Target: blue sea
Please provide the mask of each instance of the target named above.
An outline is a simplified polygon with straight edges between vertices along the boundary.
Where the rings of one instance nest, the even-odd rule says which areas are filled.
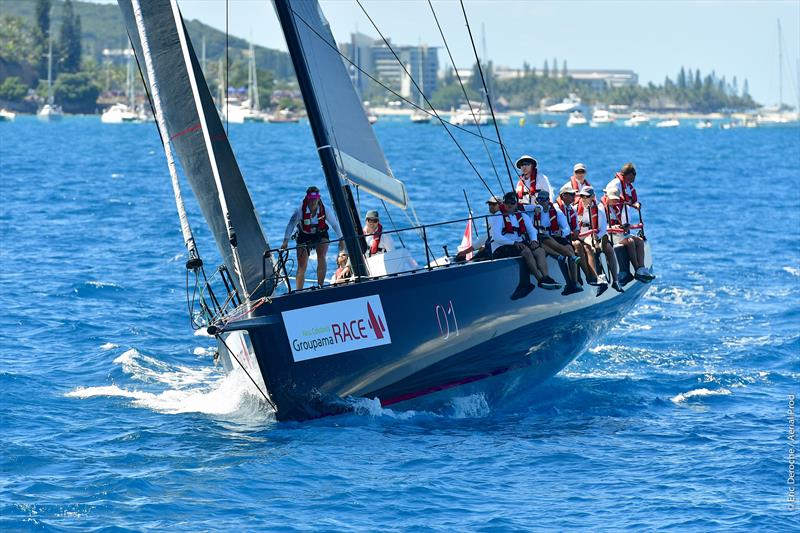
[[[511,124],[501,129],[512,156],[530,152],[556,187],[565,181],[575,161],[585,162],[593,184],[603,186],[623,163],[633,160],[658,277],[636,309],[561,373],[539,387],[521,387],[513,398],[496,405],[485,394],[458,395],[436,410],[382,409],[375,401],[360,400],[356,413],[302,423],[277,423],[246,378],[213,365],[214,339],[193,334],[187,314],[185,256],[165,159],[154,125],[102,125],[97,117],[69,117],[55,125],[20,116],[15,123],[0,123],[0,231],[0,309],[0,529],[7,531],[241,531],[544,531],[637,529],[797,531],[800,518],[791,501],[792,395],[800,394],[800,192],[800,129],[545,129]],[[427,223],[466,216],[463,189],[478,214],[488,193],[441,126],[381,121],[375,127],[395,174],[406,183],[419,218]],[[324,184],[308,123],[230,126],[230,137],[269,241],[278,246],[287,220],[309,184]],[[482,144],[461,132],[458,139],[495,194],[500,188]],[[219,260],[194,203],[190,201],[190,217],[208,266]],[[436,237],[453,250],[460,240],[461,227]],[[361,207],[384,209],[361,193]],[[391,210],[396,225],[408,225],[401,211]],[[504,164],[495,160],[502,183],[508,183]]]

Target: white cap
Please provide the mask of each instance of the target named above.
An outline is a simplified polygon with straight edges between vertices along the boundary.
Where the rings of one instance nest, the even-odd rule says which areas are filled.
[[[573,168],[573,172],[575,172],[579,170],[583,170],[586,171],[586,166],[582,163],[576,163]]]

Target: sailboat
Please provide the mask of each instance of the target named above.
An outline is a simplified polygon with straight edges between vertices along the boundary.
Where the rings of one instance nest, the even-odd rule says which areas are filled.
[[[223,113],[229,123],[263,122],[267,119],[266,115],[260,110],[260,105],[254,45],[253,47],[252,41],[249,46],[248,73],[248,95],[246,100],[240,102],[236,101],[228,100],[223,107]]]
[[[468,384],[496,380],[511,383],[523,376],[528,387],[557,373],[614,325],[646,292],[648,284],[630,281],[624,293],[608,291],[599,296],[589,290],[566,297],[554,291],[537,290],[524,298],[511,299],[518,287],[521,259],[515,258],[458,263],[436,268],[430,258],[420,267],[405,248],[366,258],[353,186],[405,210],[411,205],[404,183],[394,176],[354,89],[317,0],[273,0],[306,107],[324,177],[349,255],[354,276],[353,282],[292,291],[283,252],[270,248],[198,63],[176,0],[117,0],[150,91],[170,173],[188,257],[187,267],[203,285],[202,265],[180,192],[173,153],[182,166],[223,258],[228,306],[215,304],[224,297],[212,297],[194,317],[217,340],[223,365],[244,371],[280,420],[302,420],[352,410],[352,398],[376,399],[383,405],[409,406],[423,396],[433,401]],[[429,256],[428,226],[420,225],[410,230],[423,241]],[[466,220],[454,221],[454,233],[460,237]],[[646,265],[652,265],[648,248]]]
[[[101,122],[107,124],[116,124],[138,122],[139,116],[135,110],[134,91],[134,86],[133,82],[134,74],[132,62],[132,54],[128,55],[126,78],[126,94],[128,103],[115,103],[101,114]]]
[[[48,57],[48,69],[47,92],[47,101],[37,112],[37,118],[43,122],[60,121],[62,118],[62,111],[60,106],[55,106],[52,85],[52,34],[49,38]]]

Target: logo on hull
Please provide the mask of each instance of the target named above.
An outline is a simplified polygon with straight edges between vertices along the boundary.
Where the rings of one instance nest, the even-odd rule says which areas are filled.
[[[295,362],[392,343],[379,295],[359,298],[288,311],[282,313],[285,328]]]

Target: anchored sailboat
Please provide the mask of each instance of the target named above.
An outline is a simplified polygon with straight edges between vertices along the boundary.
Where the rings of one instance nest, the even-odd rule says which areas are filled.
[[[530,384],[554,375],[619,320],[647,290],[647,284],[632,281],[621,294],[610,290],[598,296],[590,290],[566,298],[553,291],[538,290],[524,298],[512,300],[520,279],[521,259],[512,258],[438,266],[429,255],[428,231],[439,224],[410,228],[422,239],[427,260],[422,268],[409,259],[406,247],[396,251],[406,259],[393,261],[367,258],[352,186],[406,210],[410,203],[404,184],[393,175],[339,54],[329,26],[316,0],[274,0],[274,5],[283,30],[306,107],[328,189],[352,265],[354,282],[292,292],[284,255],[268,245],[196,57],[175,0],[118,0],[137,56],[141,58],[169,166],[189,259],[187,266],[208,289],[181,198],[172,153],[177,155],[225,261],[227,299],[209,294],[201,300],[203,326],[218,339],[223,363],[230,367],[241,366],[281,420],[318,417],[349,409],[348,397],[378,398],[383,405],[401,404],[423,396],[489,378],[503,379],[525,368]],[[459,237],[466,220],[452,221]]]

